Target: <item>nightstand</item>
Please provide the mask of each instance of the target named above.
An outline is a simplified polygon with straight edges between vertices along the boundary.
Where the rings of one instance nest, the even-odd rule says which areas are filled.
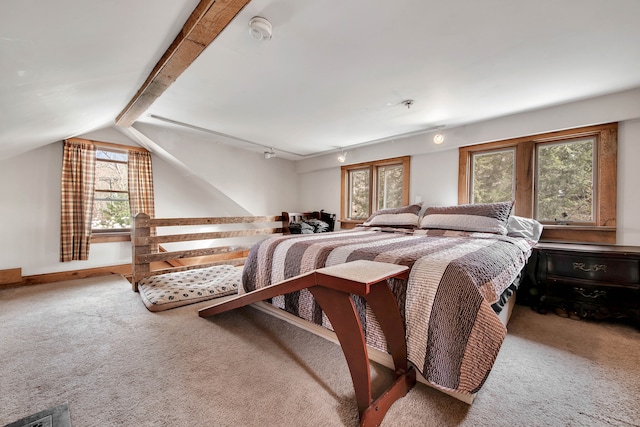
[[[640,247],[606,245],[539,243],[534,249],[535,262],[534,271],[535,282],[540,298],[538,310],[542,312],[548,310],[574,317],[593,319],[616,318],[625,318],[640,326]]]

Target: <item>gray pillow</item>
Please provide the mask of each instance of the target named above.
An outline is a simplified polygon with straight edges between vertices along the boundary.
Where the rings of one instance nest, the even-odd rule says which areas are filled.
[[[418,215],[421,209],[422,205],[421,203],[398,208],[386,209],[379,210],[374,213],[361,225],[367,227],[384,227],[407,228],[416,228],[418,225],[419,217]]]
[[[513,205],[513,201],[505,202],[481,204],[468,204],[455,206],[441,207],[428,207],[420,223],[420,228],[425,229],[444,229],[474,232],[481,232],[507,235],[507,225]]]

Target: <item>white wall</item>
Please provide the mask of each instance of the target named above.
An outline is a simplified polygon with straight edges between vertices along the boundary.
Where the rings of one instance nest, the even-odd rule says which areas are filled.
[[[278,214],[284,210],[293,211],[298,210],[298,181],[294,162],[280,158],[265,159],[263,154],[240,149],[218,142],[209,135],[201,132],[188,130],[181,132],[174,129],[163,128],[147,124],[136,124],[136,129],[174,157],[174,165],[185,173],[193,174],[200,181],[200,185],[209,186],[218,195],[211,195],[215,202],[210,204],[212,210],[209,216],[258,215],[271,215]],[[161,212],[156,212],[157,216],[162,216]],[[163,188],[155,188],[156,192]]]
[[[298,191],[297,176],[293,162],[279,158],[266,160],[262,155],[232,148],[207,140],[206,136],[182,134],[176,131],[161,132],[146,128],[166,149],[179,151],[178,160],[153,154],[156,215],[160,217],[247,215],[276,215],[283,210],[297,210],[299,205],[297,198]],[[24,276],[131,263],[131,248],[129,242],[91,244],[89,260],[59,263],[60,215],[60,189],[62,157],[62,142],[57,142],[0,162],[0,180],[6,184],[2,186],[2,201],[0,205],[0,221],[2,228],[0,251],[0,269],[21,267]],[[89,139],[128,145],[137,145],[113,127],[81,136]]]
[[[620,123],[619,130],[618,161],[617,200],[617,244],[624,245],[640,245],[640,199],[639,195],[640,175],[640,118]]]
[[[634,193],[640,182],[640,93],[640,88],[615,94],[491,120],[444,130],[445,142],[439,146],[432,143],[433,132],[348,150],[347,164],[351,164],[412,154],[410,201],[414,202],[416,196],[421,196],[424,206],[457,204],[458,147],[473,144],[602,123],[619,122],[618,150],[617,245],[640,245],[640,198]],[[340,165],[336,159],[336,153],[298,161],[296,167],[300,177],[300,200],[302,209],[332,208],[339,213],[340,180],[339,175]],[[331,176],[335,186],[334,193],[327,190],[317,191],[313,187],[327,178]]]
[[[153,155],[157,216],[273,215],[281,211],[318,210],[340,213],[340,165],[333,154],[292,162],[278,158],[265,160],[261,153],[249,152],[222,144],[206,134],[162,129],[149,125],[140,125],[140,130],[175,158]],[[412,154],[411,201],[420,195],[425,205],[456,204],[457,198],[458,146],[599,123],[619,121],[618,158],[618,245],[640,245],[640,199],[636,194],[640,176],[640,89],[445,130],[446,142],[439,147],[431,143],[431,133],[349,150],[348,164]],[[1,191],[0,218],[2,229],[0,252],[0,269],[22,267],[24,275],[29,275],[130,263],[130,243],[105,243],[92,245],[89,261],[59,262],[60,185],[62,144],[57,142],[0,162],[0,179],[4,184]],[[83,136],[90,139],[133,145],[133,141],[114,129],[106,129]]]
[[[0,162],[0,181],[5,182],[0,210],[0,221],[3,225],[0,264],[0,269],[21,267],[23,275],[31,275],[121,264],[131,262],[130,244],[108,243],[92,245],[90,251],[90,260],[59,263],[61,170],[63,146],[61,141],[22,154]],[[133,144],[116,131],[105,130],[85,136],[92,139],[131,145]]]

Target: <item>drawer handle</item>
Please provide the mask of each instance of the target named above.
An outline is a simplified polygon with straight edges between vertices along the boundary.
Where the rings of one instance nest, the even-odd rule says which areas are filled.
[[[586,298],[597,298],[601,296],[606,296],[606,291],[602,290],[595,290],[590,293],[588,293],[588,291],[583,288],[579,287],[573,287],[574,291],[578,293],[582,296]]]
[[[586,268],[585,263],[575,262],[573,264],[573,269],[576,270],[580,270],[586,272],[594,272],[601,271],[606,272],[607,270],[607,266],[603,264],[596,264],[591,267],[587,267]]]

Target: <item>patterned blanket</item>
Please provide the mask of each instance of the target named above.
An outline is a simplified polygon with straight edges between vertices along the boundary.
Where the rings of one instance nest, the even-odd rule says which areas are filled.
[[[480,389],[491,369],[507,331],[490,306],[514,280],[525,265],[534,243],[524,239],[484,233],[474,233],[437,230],[419,230],[412,232],[390,232],[379,229],[358,229],[350,231],[313,235],[281,236],[267,239],[252,248],[243,273],[243,282],[246,292],[258,289],[319,268],[361,259],[393,263],[409,266],[412,270],[407,281],[394,279],[389,281],[405,323],[408,359],[428,381],[437,387],[472,395]],[[272,299],[273,304],[299,317],[332,329],[330,323],[307,289]],[[368,345],[387,352],[385,339],[375,318],[362,297],[353,296]]]

